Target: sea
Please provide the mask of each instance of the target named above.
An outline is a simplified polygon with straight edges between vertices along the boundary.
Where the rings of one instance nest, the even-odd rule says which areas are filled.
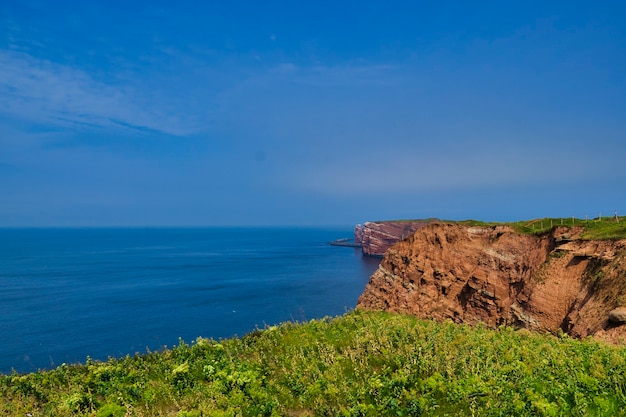
[[[62,228],[0,229],[0,374],[21,373],[54,368],[63,364],[84,363],[88,357],[98,360],[144,353],[178,345],[181,340],[189,344],[199,337],[219,339],[241,336],[257,329],[287,321],[301,322],[342,314],[353,309],[369,278],[378,265],[379,260],[362,256],[359,248],[330,246],[329,241],[353,236],[351,227],[317,228],[243,228]]]

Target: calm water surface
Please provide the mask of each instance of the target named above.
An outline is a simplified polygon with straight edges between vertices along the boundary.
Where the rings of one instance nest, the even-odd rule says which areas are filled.
[[[147,229],[90,229],[0,229],[0,373],[23,372],[55,367],[63,363],[85,362],[86,356],[103,360],[110,356],[121,356],[177,344],[180,337],[189,343],[198,336],[220,338],[242,335],[256,328],[289,320],[302,321],[329,315],[338,315],[354,307],[370,276],[378,265],[378,260],[362,257],[359,249],[328,246],[327,241],[352,236],[351,228],[321,229],[251,228]]]

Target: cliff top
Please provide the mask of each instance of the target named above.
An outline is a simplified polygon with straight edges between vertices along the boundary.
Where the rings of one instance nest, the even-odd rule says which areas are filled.
[[[565,226],[571,228],[578,239],[589,240],[623,239],[626,238],[626,216],[621,217],[617,216],[589,219],[580,219],[572,217],[568,218],[545,218],[512,222],[485,222],[473,220],[455,221],[443,221],[447,223],[454,223],[472,226],[508,226],[517,232],[523,234],[541,234],[548,231],[557,226]]]
[[[572,235],[579,239],[587,240],[626,239],[626,216],[611,216],[609,217],[599,217],[592,219],[581,219],[572,217],[566,218],[543,218],[513,222],[487,222],[476,220],[440,220],[436,218],[387,220],[367,222],[377,224],[408,224],[420,222],[427,223],[439,222],[446,223],[459,224],[469,226],[482,226],[486,227],[499,226],[508,226],[518,233],[531,235],[536,234],[540,234],[550,231],[553,227],[564,226],[572,229]]]

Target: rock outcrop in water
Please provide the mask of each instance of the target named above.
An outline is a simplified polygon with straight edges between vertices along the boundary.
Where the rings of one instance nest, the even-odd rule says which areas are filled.
[[[590,241],[576,239],[582,230],[573,228],[558,227],[542,235],[523,235],[506,226],[484,227],[473,227],[456,224],[431,223],[388,249],[378,269],[373,275],[358,301],[357,308],[386,310],[412,314],[422,318],[449,319],[459,323],[473,323],[482,322],[490,326],[508,325],[546,332],[556,333],[560,330],[576,337],[592,336],[617,343],[626,340],[626,326],[619,325],[617,314],[626,303],[626,240],[608,240]],[[610,312],[616,317],[609,321]]]
[[[387,249],[395,243],[411,235],[416,231],[435,220],[408,220],[367,222],[362,225],[356,225],[354,233],[354,238],[355,244],[360,244],[362,247],[363,254],[370,256],[378,256],[382,257]]]

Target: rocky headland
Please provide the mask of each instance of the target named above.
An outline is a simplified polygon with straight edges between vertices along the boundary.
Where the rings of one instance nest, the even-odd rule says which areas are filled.
[[[411,220],[381,221],[367,222],[356,226],[354,232],[354,243],[361,246],[364,255],[371,256],[382,257],[388,248],[397,242],[411,235],[416,231],[434,221],[436,219],[428,219],[426,220]]]
[[[623,343],[626,339],[626,326],[621,325],[626,321],[626,298],[626,240],[584,240],[579,238],[583,228],[558,226],[542,234],[520,234],[508,226],[472,226],[431,221],[389,248],[358,301],[357,309],[384,310],[412,314],[421,318],[448,319],[458,323],[483,323],[492,327],[507,325],[556,334],[561,331],[577,338],[590,336],[607,341]],[[372,242],[370,230],[379,230],[372,226],[363,228],[363,242]],[[378,252],[385,245],[376,243],[373,250]]]

